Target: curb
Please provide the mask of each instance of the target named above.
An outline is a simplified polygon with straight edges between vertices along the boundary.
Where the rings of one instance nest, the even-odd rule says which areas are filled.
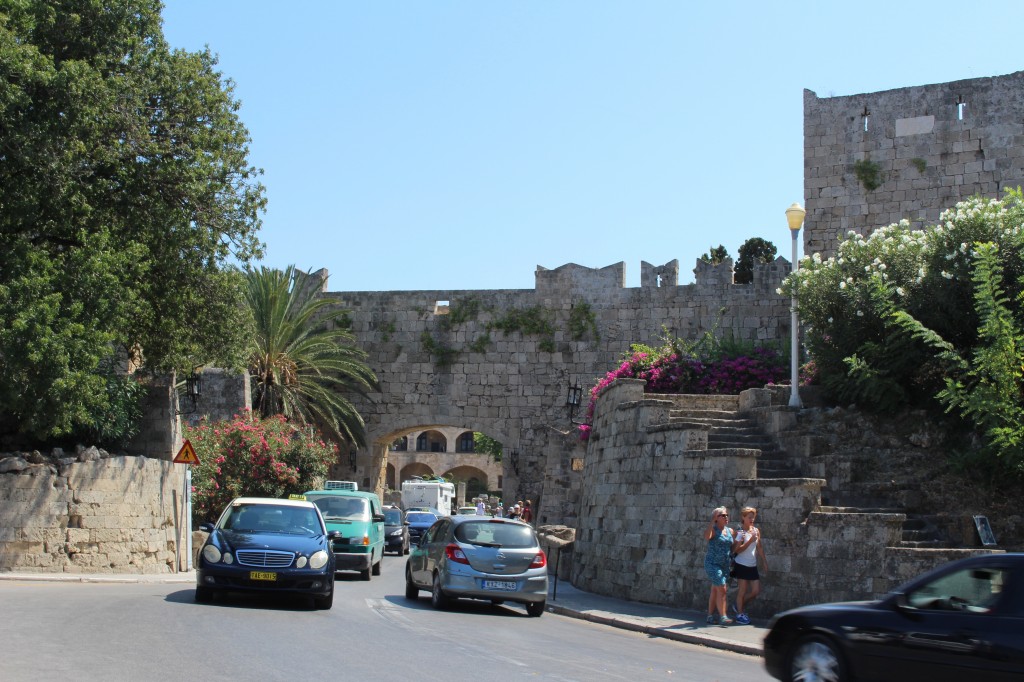
[[[195,584],[195,573],[139,575],[95,574],[58,574],[36,573],[0,573],[0,580],[15,581],[44,582],[138,584],[144,583],[157,584]]]
[[[683,632],[679,632],[612,617],[608,617],[580,611],[566,607],[548,603],[546,610],[553,613],[618,628],[687,643],[759,657],[764,654],[761,646],[733,640]]]

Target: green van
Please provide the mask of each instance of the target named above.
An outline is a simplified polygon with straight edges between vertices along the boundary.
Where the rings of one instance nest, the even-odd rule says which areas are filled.
[[[380,575],[381,565],[385,544],[384,517],[380,499],[375,493],[348,489],[337,489],[327,481],[326,489],[305,492],[304,497],[319,508],[326,524],[328,532],[338,530],[343,536],[334,540],[333,549],[336,559],[336,571],[351,570],[359,571],[363,580],[371,580],[371,575]]]

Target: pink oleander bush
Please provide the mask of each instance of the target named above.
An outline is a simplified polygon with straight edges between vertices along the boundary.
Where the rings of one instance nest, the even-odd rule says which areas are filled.
[[[696,394],[737,394],[744,390],[784,381],[788,377],[786,360],[773,348],[765,346],[726,346],[709,335],[697,343],[689,344],[679,339],[670,339],[659,349],[635,343],[617,368],[607,373],[591,390],[585,423],[579,426],[579,434],[582,440],[589,439],[597,397],[614,381],[621,378],[634,378],[646,381],[645,392],[653,394],[691,393]]]
[[[242,496],[251,496],[279,498],[318,487],[326,476],[330,465],[337,459],[337,448],[309,430],[295,427],[281,415],[263,418],[248,410],[226,421],[211,423],[203,419],[198,425],[184,427],[184,437],[192,443],[200,462],[192,473],[193,523],[213,522],[232,499]]]

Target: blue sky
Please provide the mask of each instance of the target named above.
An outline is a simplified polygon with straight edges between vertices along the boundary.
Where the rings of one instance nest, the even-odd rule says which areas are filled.
[[[787,259],[791,248],[784,211],[794,200],[803,203],[802,89],[838,96],[1008,73],[1024,69],[1016,16],[996,2],[758,2],[708,3],[644,0],[388,1],[166,0],[164,31],[171,46],[195,51],[208,44],[242,104],[240,116],[252,135],[251,162],[263,170],[269,203],[261,233],[268,267],[328,268],[333,291],[533,288],[536,265],[552,269],[570,262],[594,268],[625,261],[628,286],[638,286],[641,260],[658,265],[679,258],[682,283],[691,282],[695,260],[720,243],[734,256],[749,237],[768,238]]]

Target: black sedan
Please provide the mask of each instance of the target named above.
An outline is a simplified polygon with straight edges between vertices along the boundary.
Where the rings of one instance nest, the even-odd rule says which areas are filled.
[[[839,682],[846,680],[926,680],[930,682],[976,680],[1024,680],[1024,554],[990,554],[951,562],[921,576],[878,601],[815,605],[780,613],[772,619],[764,644],[765,665],[769,673],[780,680]]]
[[[418,544],[420,537],[438,520],[439,516],[431,512],[419,511],[409,511],[405,513],[408,526],[411,545]]]
[[[394,551],[400,556],[410,553],[410,537],[408,524],[405,513],[399,507],[384,507],[384,519],[385,551]]]
[[[235,498],[226,508],[216,524],[202,524],[201,529],[210,533],[198,557],[196,569],[197,583],[195,598],[197,602],[210,602],[216,593],[232,591],[255,593],[290,593],[310,595],[318,609],[330,609],[333,601],[336,560],[330,544],[334,536],[341,537],[338,531],[328,532],[318,508],[310,501],[251,498]]]

